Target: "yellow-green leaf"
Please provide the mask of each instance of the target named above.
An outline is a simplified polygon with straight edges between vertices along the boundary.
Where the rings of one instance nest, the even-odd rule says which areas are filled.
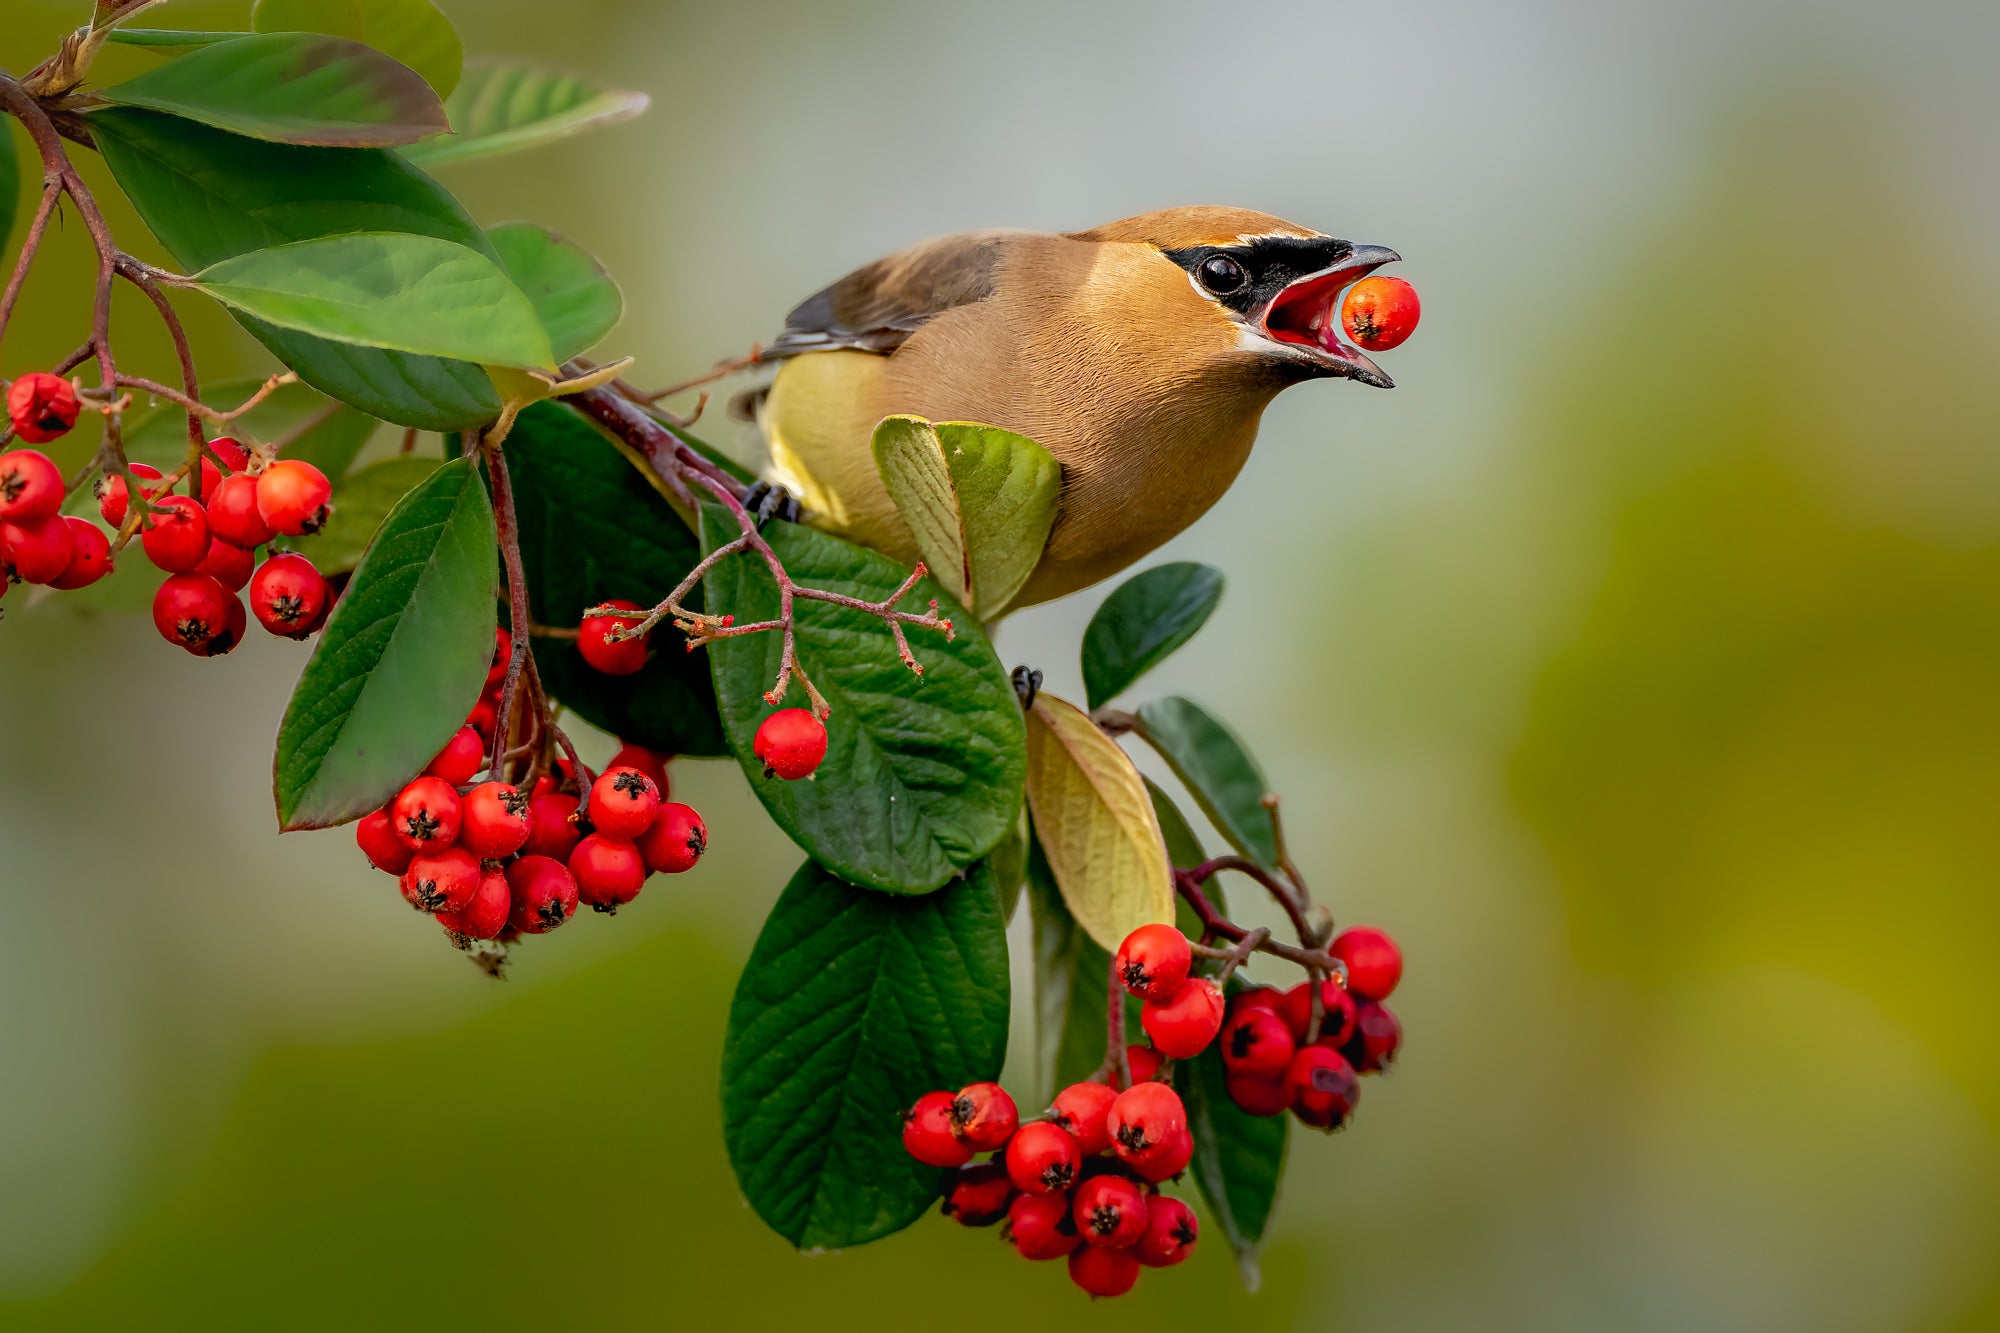
[[[601,86],[579,75],[519,61],[487,58],[469,63],[462,83],[445,102],[453,133],[411,145],[404,156],[428,168],[444,163],[515,152],[559,140],[592,128],[631,119],[645,110],[649,101],[645,93]]]

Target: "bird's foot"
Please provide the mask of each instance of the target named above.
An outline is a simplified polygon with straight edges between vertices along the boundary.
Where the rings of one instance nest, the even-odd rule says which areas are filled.
[[[743,498],[743,507],[754,516],[760,529],[775,518],[791,523],[800,522],[801,503],[782,486],[766,481],[758,481]]]
[[[1044,676],[1043,671],[1023,665],[1015,668],[1011,675],[1011,682],[1024,713],[1031,708],[1043,684]]]

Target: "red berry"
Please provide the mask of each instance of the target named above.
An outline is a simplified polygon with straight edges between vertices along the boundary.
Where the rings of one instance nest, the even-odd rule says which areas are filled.
[[[258,505],[259,479],[239,472],[222,478],[209,493],[207,505],[211,530],[217,538],[246,549],[258,547],[270,542],[275,534],[262,517]]]
[[[65,490],[64,480],[57,464],[37,450],[21,449],[0,454],[0,520],[18,524],[31,524],[52,516],[60,510]]]
[[[1356,1013],[1356,1000],[1335,981],[1329,980],[1321,983],[1322,1017],[1319,1039],[1337,1047],[1344,1042],[1352,1031]],[[1283,994],[1279,1002],[1279,1011],[1284,1017],[1297,1045],[1305,1045],[1310,1022],[1311,982],[1301,982]]]
[[[506,873],[512,896],[512,905],[509,922],[513,929],[528,934],[541,934],[556,929],[574,916],[578,902],[577,886],[569,871],[560,863],[544,856],[526,855],[507,866]]]
[[[1221,1026],[1225,1005],[1220,988],[1209,978],[1187,978],[1165,1001],[1150,1001],[1141,1008],[1142,1025],[1155,1046],[1166,1056],[1181,1059],[1196,1056],[1212,1042]]]
[[[424,770],[426,775],[437,777],[454,787],[466,785],[485,765],[486,759],[485,750],[477,730],[462,726],[452,737]]]
[[[356,825],[356,842],[372,865],[383,872],[400,877],[406,871],[415,854],[395,833],[389,807],[384,807],[362,818]]]
[[[656,873],[677,874],[692,869],[707,849],[707,836],[705,825],[698,813],[685,804],[669,802],[661,805],[652,825],[638,840],[636,845],[649,871]]]
[[[1231,1073],[1226,1076],[1225,1089],[1232,1102],[1249,1115],[1264,1117],[1279,1115],[1291,1105],[1291,1095],[1281,1075],[1275,1078],[1257,1077]]]
[[[226,655],[242,642],[247,630],[248,618],[240,599],[231,594],[227,599],[225,626],[222,631],[214,635],[198,649],[193,650],[197,656],[212,657]]]
[[[105,474],[94,484],[93,491],[98,500],[100,514],[105,522],[116,528],[122,526],[129,513],[128,487],[124,477],[114,474]],[[159,469],[146,464],[134,462],[129,465],[130,472],[141,481],[163,479],[163,474]],[[159,488],[142,486],[142,494],[148,501],[159,494]]]
[[[262,521],[275,533],[296,536],[318,532],[329,516],[328,504],[332,493],[331,483],[317,467],[299,460],[281,460],[270,465],[257,478],[257,509]]]
[[[1135,1183],[1122,1176],[1105,1174],[1086,1179],[1075,1191],[1073,1207],[1076,1226],[1087,1244],[1116,1249],[1134,1245],[1145,1232],[1147,1223],[1147,1205],[1143,1193]]]
[[[430,853],[452,845],[456,840],[461,826],[462,808],[459,796],[451,785],[435,777],[420,776],[404,787],[392,801],[389,807],[394,830],[405,845],[420,853]]]
[[[1163,1082],[1138,1083],[1118,1094],[1106,1115],[1113,1153],[1124,1161],[1135,1164],[1170,1149],[1186,1127],[1185,1108],[1177,1093]]]
[[[62,577],[74,556],[69,526],[57,515],[24,524],[0,521],[0,564],[24,581],[36,584],[49,584]]]
[[[206,555],[194,572],[208,574],[233,592],[240,592],[249,582],[255,566],[255,557],[251,551],[222,540],[213,540]]]
[[[178,574],[165,580],[155,594],[152,607],[154,623],[162,637],[192,652],[198,652],[213,639],[226,632],[230,622],[230,605],[236,602],[226,588],[210,576],[198,574]]]
[[[1221,1054],[1228,1073],[1266,1079],[1280,1077],[1289,1065],[1297,1044],[1284,1018],[1271,1009],[1259,1007],[1238,1011],[1226,1021],[1220,1033]]]
[[[1198,1223],[1194,1212],[1180,1199],[1156,1194],[1148,1200],[1148,1218],[1145,1233],[1140,1237],[1134,1252],[1142,1264],[1153,1267],[1169,1267],[1179,1264],[1191,1255],[1198,1238]]]
[[[196,497],[210,508],[222,480],[246,467],[249,454],[235,441],[227,437],[221,437],[207,442],[207,449],[222,459],[224,467],[220,467],[205,453],[200,460],[200,477]]]
[[[1331,1131],[1343,1125],[1358,1099],[1359,1085],[1354,1069],[1342,1055],[1327,1047],[1315,1044],[1298,1050],[1286,1075],[1286,1086],[1290,1095],[1294,1114],[1302,1123]]]
[[[476,856],[490,860],[509,856],[522,849],[530,831],[528,798],[511,785],[494,780],[476,786],[462,797],[459,843]]]
[[[578,648],[588,665],[603,674],[622,676],[635,674],[643,668],[647,660],[650,632],[641,637],[613,642],[607,640],[606,635],[636,627],[645,617],[645,610],[628,601],[612,600],[602,605],[636,613],[629,615],[585,617],[579,627]]]
[[[71,557],[63,572],[51,581],[49,586],[62,590],[77,590],[94,584],[111,571],[113,566],[109,539],[101,529],[81,517],[65,516],[62,520],[66,527],[71,549]]]
[[[758,729],[753,742],[753,754],[764,763],[765,776],[793,780],[807,777],[815,771],[825,756],[828,740],[826,728],[810,710],[793,708],[779,711],[766,718]]]
[[[268,558],[252,576],[249,594],[252,611],[266,630],[275,635],[297,639],[308,637],[316,628],[328,605],[329,590],[324,578],[306,557],[295,553],[281,553]]]
[[[1347,965],[1347,988],[1358,1000],[1384,1001],[1393,992],[1401,977],[1403,964],[1400,949],[1384,931],[1370,927],[1355,927],[1342,932],[1331,943],[1327,951]]]
[[[1016,1193],[1001,1164],[993,1161],[960,1167],[946,1190],[941,1211],[966,1227],[983,1227],[993,1225],[1006,1216]]]
[[[568,856],[568,866],[577,886],[579,900],[601,913],[615,913],[617,908],[633,900],[640,891],[647,873],[643,860],[633,844],[600,834],[592,834],[582,838]]]
[[[522,850],[524,854],[565,861],[582,836],[572,819],[579,806],[579,799],[572,795],[550,791],[531,796],[529,808],[530,831]]]
[[[9,415],[20,438],[31,443],[46,443],[65,435],[74,425],[80,410],[78,398],[70,382],[56,375],[44,372],[30,372],[15,380],[6,395]]]
[[[470,902],[459,912],[437,912],[437,918],[446,931],[472,939],[490,939],[496,937],[506,925],[511,911],[511,890],[504,872],[496,868],[482,870],[477,887]]]
[[[1243,1010],[1257,1008],[1268,1009],[1282,1013],[1282,999],[1284,992],[1272,986],[1252,986],[1228,996],[1229,1012],[1232,1016]]]
[[[404,896],[416,909],[431,913],[464,911],[473,900],[480,885],[482,870],[479,861],[471,853],[460,847],[440,845],[439,850],[417,854],[399,882]]]
[[[470,726],[484,738],[490,740],[497,721],[497,701],[483,697],[469,715],[466,725]]]
[[[1354,284],[1343,299],[1340,322],[1359,347],[1371,351],[1389,350],[1401,344],[1415,331],[1420,315],[1420,303],[1413,287],[1401,279],[1383,276],[1370,276]]]
[[[1387,1069],[1393,1062],[1399,1050],[1402,1037],[1401,1024],[1385,1005],[1371,1001],[1360,1004],[1352,1036],[1342,1047],[1342,1051],[1358,1073],[1374,1073]]]
[[[951,1132],[950,1123],[954,1094],[947,1091],[934,1091],[921,1096],[903,1116],[902,1139],[904,1147],[915,1160],[932,1167],[953,1168],[964,1165],[974,1154],[974,1150],[959,1141]]]
[[[1149,1045],[1144,1046],[1135,1044],[1126,1048],[1127,1062],[1130,1072],[1131,1082],[1135,1084],[1147,1082],[1157,1079],[1166,1057],[1158,1050]]]
[[[488,692],[498,692],[511,660],[512,639],[505,626],[496,628],[496,649],[486,680],[485,687]]]
[[[637,769],[653,780],[663,801],[668,797],[670,790],[666,766],[666,758],[649,748],[626,741],[608,763],[607,770],[624,767]]]
[[[1069,1086],[1057,1094],[1052,1105],[1052,1122],[1066,1130],[1077,1139],[1081,1152],[1087,1157],[1109,1150],[1110,1141],[1106,1119],[1117,1092],[1104,1083],[1084,1082]]]
[[[963,1142],[977,1151],[995,1151],[1004,1147],[1019,1124],[1018,1112],[1014,1099],[997,1082],[983,1082],[969,1085],[958,1092],[952,1102],[951,1131]]]
[[[1014,1198],[1009,1208],[1004,1234],[1022,1257],[1031,1260],[1048,1260],[1065,1257],[1082,1245],[1082,1238],[1075,1225],[1070,1200],[1065,1193],[1049,1194],[1020,1194]]]
[[[652,780],[637,769],[606,769],[591,786],[586,803],[586,814],[595,829],[607,837],[626,842],[636,839],[652,826],[660,804],[660,793]]]
[[[1005,1149],[1004,1160],[1010,1178],[1018,1189],[1030,1194],[1049,1194],[1067,1190],[1081,1168],[1082,1156],[1078,1143],[1068,1132],[1049,1122],[1032,1121],[1019,1127]],[[970,1155],[970,1146],[963,1149]]]
[[[1165,1000],[1177,991],[1188,974],[1192,963],[1192,955],[1187,937],[1171,925],[1152,924],[1139,927],[1128,935],[1119,948],[1114,964],[1119,980],[1128,992],[1145,1000]]]
[[[204,508],[195,500],[182,496],[167,496],[158,501],[141,528],[141,544],[148,559],[159,568],[173,574],[195,571],[207,555],[212,540]]]
[[[1191,1131],[1183,1128],[1172,1139],[1127,1161],[1127,1165],[1145,1181],[1157,1184],[1177,1176],[1186,1168],[1192,1157],[1194,1144]]]
[[[1073,1283],[1094,1297],[1116,1297],[1130,1291],[1138,1279],[1141,1264],[1130,1249],[1112,1249],[1084,1244],[1069,1255],[1068,1272]]]

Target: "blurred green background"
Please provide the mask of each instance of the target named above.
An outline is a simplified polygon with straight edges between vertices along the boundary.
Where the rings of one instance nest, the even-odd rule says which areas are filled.
[[[444,172],[485,222],[532,214],[597,252],[626,285],[630,314],[611,344],[663,382],[771,334],[792,302],[853,265],[927,234],[982,224],[1077,227],[1176,202],[1238,202],[1401,251],[1428,309],[1420,335],[1385,359],[1399,390],[1310,385],[1282,398],[1236,491],[1162,555],[1213,560],[1232,580],[1218,620],[1148,685],[1196,695],[1233,720],[1288,798],[1300,859],[1340,919],[1382,923],[1406,943],[1405,1058],[1336,1139],[1298,1136],[1261,1294],[1245,1297],[1216,1238],[1183,1271],[1149,1277],[1116,1313],[1305,1330],[1967,1330],[2000,1328],[2000,894],[2000,275],[1991,4],[1429,4],[720,4],[446,0],[473,50],[533,53],[652,93],[647,119],[564,147]],[[797,861],[728,764],[677,765],[676,789],[706,812],[716,848],[698,872],[526,950],[504,985],[477,975],[365,868],[345,832],[276,838],[267,790],[270,738],[305,649],[261,637],[219,663],[170,651],[142,620],[31,609],[17,588],[0,633],[0,1324],[10,1328],[1080,1327],[1103,1318],[1061,1276],[938,1219],[848,1256],[799,1258],[755,1222],[722,1157],[715,1079],[728,993],[762,915]],[[84,335],[87,251],[72,215],[34,277],[0,372],[46,365]],[[1078,697],[1075,645],[1099,591],[1012,620],[999,648]],[[6,0],[0,65],[21,72],[87,12],[85,0]],[[191,302],[209,374],[263,369],[254,345]],[[148,321],[121,307],[124,360],[167,368]],[[175,0],[159,23],[240,23],[248,5]]]

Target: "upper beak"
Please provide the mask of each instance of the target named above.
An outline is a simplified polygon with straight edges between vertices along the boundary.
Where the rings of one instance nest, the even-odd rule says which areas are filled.
[[[1399,253],[1382,246],[1358,245],[1337,265],[1302,278],[1282,289],[1265,309],[1261,322],[1265,336],[1307,359],[1320,374],[1348,378],[1379,388],[1394,388],[1393,380],[1367,356],[1340,337],[1339,298],[1347,287],[1382,266],[1400,259]]]

